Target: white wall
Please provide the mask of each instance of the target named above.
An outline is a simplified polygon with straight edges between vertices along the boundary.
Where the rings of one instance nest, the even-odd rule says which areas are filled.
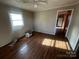
[[[49,34],[54,34],[54,32],[56,21],[56,15],[57,11],[55,10],[52,11],[52,10],[48,11],[38,12],[35,14],[35,22],[34,23],[35,27],[35,31],[36,31]]]
[[[74,51],[76,46],[76,45],[78,41],[79,29],[79,4],[75,6],[73,18],[68,32],[67,36],[69,40],[71,46]]]
[[[27,11],[17,8],[10,6],[0,3],[0,47],[5,45],[9,43],[17,37],[18,38],[24,35],[25,32],[29,30],[33,30],[33,27],[32,29],[33,25],[33,21],[32,23],[33,19],[33,13],[29,11]],[[14,31],[16,32],[12,32],[12,29],[10,20],[9,16],[9,12],[12,12],[10,11],[14,11],[18,13],[21,12],[23,16],[24,27],[23,25],[22,28],[21,28],[17,30]]]

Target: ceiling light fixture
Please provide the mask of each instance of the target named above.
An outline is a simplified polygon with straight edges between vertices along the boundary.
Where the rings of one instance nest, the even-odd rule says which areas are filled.
[[[37,5],[47,4],[47,0],[18,0],[24,3],[29,3],[33,4],[34,8],[37,8],[39,6]]]
[[[36,4],[34,4],[34,8],[37,8],[39,6]]]

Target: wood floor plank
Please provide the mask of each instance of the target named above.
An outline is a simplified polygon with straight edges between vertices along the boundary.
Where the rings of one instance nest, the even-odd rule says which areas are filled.
[[[65,39],[67,38],[50,35],[44,34],[43,33],[33,32],[33,36],[29,38],[24,37],[24,38],[21,39],[12,46],[7,45],[9,46],[5,46],[1,48],[0,49],[0,59],[78,59],[76,58],[72,58],[68,56],[69,57],[66,57],[66,53],[71,50],[68,50],[68,47],[69,49],[68,44],[66,45],[67,42],[69,42]]]

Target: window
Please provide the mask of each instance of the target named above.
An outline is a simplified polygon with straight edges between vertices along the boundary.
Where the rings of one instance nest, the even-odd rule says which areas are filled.
[[[18,26],[23,26],[23,21],[22,14],[10,13],[10,17],[11,23],[13,27]]]

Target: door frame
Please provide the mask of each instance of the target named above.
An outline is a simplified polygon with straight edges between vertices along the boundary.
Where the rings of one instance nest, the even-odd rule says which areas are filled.
[[[75,9],[64,9],[62,10],[57,10],[56,19],[55,27],[54,34],[56,34],[56,26],[58,14],[59,12],[64,11],[72,10],[71,16],[70,19],[67,30],[65,36],[66,38],[68,33],[68,32],[71,22],[74,10]]]

